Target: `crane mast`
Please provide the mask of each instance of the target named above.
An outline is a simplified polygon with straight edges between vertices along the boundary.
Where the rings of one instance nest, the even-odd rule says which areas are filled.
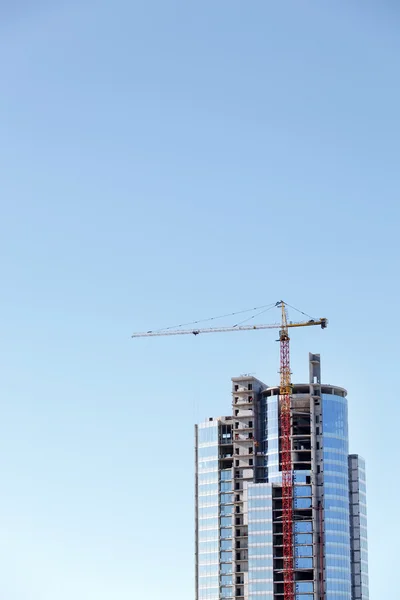
[[[291,428],[291,380],[290,357],[290,340],[288,330],[287,314],[285,304],[281,301],[282,319],[282,328],[280,332],[280,427],[281,449],[282,491],[282,498],[283,548],[284,594],[284,600],[294,600],[294,592],[293,543],[293,486]]]
[[[273,305],[281,308],[281,324],[239,325],[231,327],[221,327],[186,329],[179,328],[133,333],[132,338],[191,334],[196,336],[205,333],[224,333],[228,332],[272,329],[279,328],[280,354],[280,387],[279,391],[280,407],[280,439],[282,486],[283,558],[284,600],[294,600],[294,587],[293,516],[293,474],[292,451],[292,439],[291,430],[292,426],[291,393],[290,344],[289,329],[293,328],[320,325],[322,329],[326,329],[328,322],[326,318],[314,319],[298,322],[288,322],[287,310],[285,302],[281,301]]]

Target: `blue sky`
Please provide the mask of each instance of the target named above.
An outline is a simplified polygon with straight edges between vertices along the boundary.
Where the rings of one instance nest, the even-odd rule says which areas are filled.
[[[135,598],[186,600],[193,597],[193,423],[206,416],[229,413],[231,376],[251,372],[270,384],[277,384],[278,352],[274,332],[130,340],[131,331],[166,326],[284,299],[311,314],[330,318],[329,330],[298,330],[292,335],[293,380],[306,381],[308,351],[322,353],[324,381],[349,389],[351,450],[366,456],[368,472],[371,598],[388,598],[397,551],[398,521],[397,445],[399,413],[396,385],[398,363],[399,155],[400,10],[395,2],[306,2],[147,0],[18,2],[4,8],[1,21],[2,91],[0,96],[1,166],[0,270],[2,283],[0,459],[0,590],[6,600],[131,600]]]

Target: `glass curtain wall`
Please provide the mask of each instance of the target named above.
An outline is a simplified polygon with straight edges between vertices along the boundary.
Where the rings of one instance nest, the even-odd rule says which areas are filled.
[[[248,600],[274,599],[273,589],[274,585],[273,580],[273,536],[272,525],[273,521],[272,516],[272,486],[267,483],[258,484],[249,484],[247,492],[248,504],[248,529],[249,587]]]
[[[198,491],[197,513],[198,523],[198,600],[219,600],[219,556],[220,552],[219,543],[219,474],[218,469],[219,447],[219,429],[217,421],[211,421],[198,425],[198,444],[197,453]]]
[[[352,600],[351,593],[350,528],[349,511],[348,454],[348,427],[347,398],[330,394],[322,394],[322,423],[323,453],[324,494],[325,550],[326,589],[326,600]]]

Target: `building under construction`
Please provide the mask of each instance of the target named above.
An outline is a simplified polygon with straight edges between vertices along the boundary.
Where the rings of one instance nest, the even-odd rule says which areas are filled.
[[[326,318],[315,319],[301,311],[309,320],[297,322],[288,321],[287,303],[280,301],[269,305],[223,316],[230,316],[262,310],[234,326],[188,329],[170,328],[133,334],[133,338],[273,329],[280,328],[280,386],[269,387],[251,376],[233,379],[233,411],[231,416],[208,420],[196,428],[196,600],[214,600],[238,598],[242,600],[272,599],[279,600],[368,600],[365,472],[363,460],[356,455],[348,455],[347,393],[343,388],[321,384],[320,355],[310,355],[310,376],[308,384],[291,384],[289,329],[317,326],[326,329],[328,322]],[[274,307],[281,309],[281,324],[246,324]],[[200,320],[185,325],[199,325]]]
[[[365,469],[364,461],[357,455],[349,455],[347,405],[346,390],[340,387],[321,384],[320,355],[309,355],[309,384],[291,384],[285,392],[285,365],[281,355],[281,385],[270,387],[252,376],[232,378],[232,415],[210,419],[196,427],[196,600],[238,599],[243,600],[365,600],[369,599],[368,586]]]

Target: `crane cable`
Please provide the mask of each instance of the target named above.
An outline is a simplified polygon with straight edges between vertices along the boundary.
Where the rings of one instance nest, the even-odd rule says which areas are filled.
[[[252,320],[270,310],[275,307],[280,303],[274,303],[234,312],[205,319],[198,320],[168,327],[150,331],[147,333],[157,333],[192,325],[196,325],[202,323],[213,321],[219,319],[235,316],[246,313],[256,311],[261,311],[256,314],[249,317],[237,323],[232,326],[235,328],[247,322]],[[310,315],[285,302],[285,305],[290,308],[311,319],[314,319]]]
[[[270,306],[264,310],[263,310],[248,318],[241,321],[233,326],[233,327],[237,327],[253,319],[276,307],[276,304],[272,304],[274,305]]]
[[[315,318],[306,313],[285,302],[285,305],[290,308],[309,318],[313,320]]]
[[[191,325],[194,325],[219,319],[238,315],[258,310],[265,309],[267,310],[261,312],[265,312],[270,309],[277,305],[273,302],[272,304],[261,306],[235,312],[222,315],[209,318],[186,323],[182,323],[178,325],[162,328],[155,330],[151,330],[156,333]],[[240,322],[234,326],[240,325]],[[255,316],[249,318],[253,318],[258,315],[253,315]]]

